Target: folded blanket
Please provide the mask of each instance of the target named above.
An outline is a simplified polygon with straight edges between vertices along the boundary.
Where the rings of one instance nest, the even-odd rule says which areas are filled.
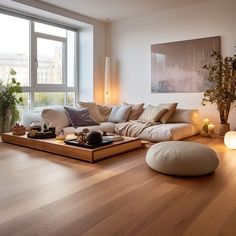
[[[138,121],[134,120],[136,121],[131,121],[123,123],[120,123],[115,126],[115,133],[119,135],[133,137],[139,137],[143,130],[148,127],[154,125],[159,124],[156,122],[144,122],[137,120]]]

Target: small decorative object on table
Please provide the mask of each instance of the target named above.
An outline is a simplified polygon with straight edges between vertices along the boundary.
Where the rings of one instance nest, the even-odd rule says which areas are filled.
[[[44,125],[43,128],[43,130],[40,124],[35,124],[35,123],[31,125],[29,132],[27,135],[28,138],[42,139],[51,138],[55,138],[56,136],[55,131],[55,127],[51,127]]]
[[[76,141],[80,144],[85,144],[87,142],[86,135],[84,132],[78,132],[80,133],[75,133],[75,134],[77,137]]]
[[[101,132],[95,131],[91,131],[90,133],[88,129],[85,129],[81,132],[73,134],[78,137],[76,139],[68,140],[63,141],[67,144],[73,145],[81,147],[90,148],[95,148],[100,147],[104,145],[110,144],[114,141],[103,140]]]
[[[77,137],[76,142],[77,140],[78,144],[87,144],[85,143],[92,145],[98,145],[102,143],[102,137],[101,133],[97,131],[91,131],[90,133],[88,129],[83,129],[83,131],[78,133],[75,133],[75,134]]]
[[[101,133],[97,131],[94,131],[90,132],[87,136],[87,143],[91,145],[100,145],[102,142],[103,141]]]
[[[63,129],[59,131],[56,137],[57,140],[64,140],[66,137],[65,131]]]
[[[12,134],[15,135],[25,135],[26,131],[26,128],[22,125],[21,125],[18,123],[17,122],[13,128],[12,126]]]
[[[51,138],[55,138],[56,136],[56,134],[51,131],[43,132],[35,130],[30,130],[28,134],[27,135],[28,138],[43,139]]]
[[[108,135],[103,136],[103,140],[110,141],[115,141],[113,142],[117,141],[121,141],[125,139],[122,137],[123,136],[112,134]]]
[[[28,129],[32,130],[41,131],[42,129],[40,122],[36,121],[32,121],[30,125],[30,128]]]

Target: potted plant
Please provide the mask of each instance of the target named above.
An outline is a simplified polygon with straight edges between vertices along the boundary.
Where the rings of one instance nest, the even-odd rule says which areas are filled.
[[[14,69],[11,69],[9,73],[8,79],[6,84],[4,85],[2,81],[0,81],[0,134],[6,132],[10,132],[12,127],[19,118],[19,113],[16,107],[18,103],[22,102],[22,97],[17,98],[18,93],[22,93],[22,89],[19,82],[16,82],[15,78],[13,77],[17,74],[16,73]]]
[[[212,59],[212,64],[206,65],[203,66],[203,69],[207,70],[208,74],[208,79],[210,86],[204,93],[204,97],[202,101],[203,106],[207,104],[205,103],[215,104],[219,113],[220,119],[220,135],[223,136],[226,132],[230,130],[230,126],[228,123],[228,118],[231,107],[235,103],[236,99],[236,54],[232,57],[223,57],[219,51],[213,51],[211,55]]]

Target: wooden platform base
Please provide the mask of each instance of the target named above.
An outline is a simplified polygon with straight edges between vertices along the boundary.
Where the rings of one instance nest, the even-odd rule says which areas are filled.
[[[92,149],[79,147],[68,145],[61,141],[54,139],[33,139],[27,138],[27,135],[20,136],[14,135],[11,133],[4,133],[2,136],[2,141],[5,142],[18,145],[35,149],[52,153],[65,156],[74,158],[86,161],[93,162],[112,156],[125,152],[142,147],[141,146],[141,140],[136,138],[124,137],[124,140],[116,142],[114,142],[111,144],[97,148]]]

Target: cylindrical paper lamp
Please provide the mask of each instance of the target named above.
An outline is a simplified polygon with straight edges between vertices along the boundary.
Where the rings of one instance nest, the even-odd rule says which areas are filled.
[[[224,142],[226,146],[230,149],[236,149],[236,131],[230,131],[226,133],[224,137]]]

